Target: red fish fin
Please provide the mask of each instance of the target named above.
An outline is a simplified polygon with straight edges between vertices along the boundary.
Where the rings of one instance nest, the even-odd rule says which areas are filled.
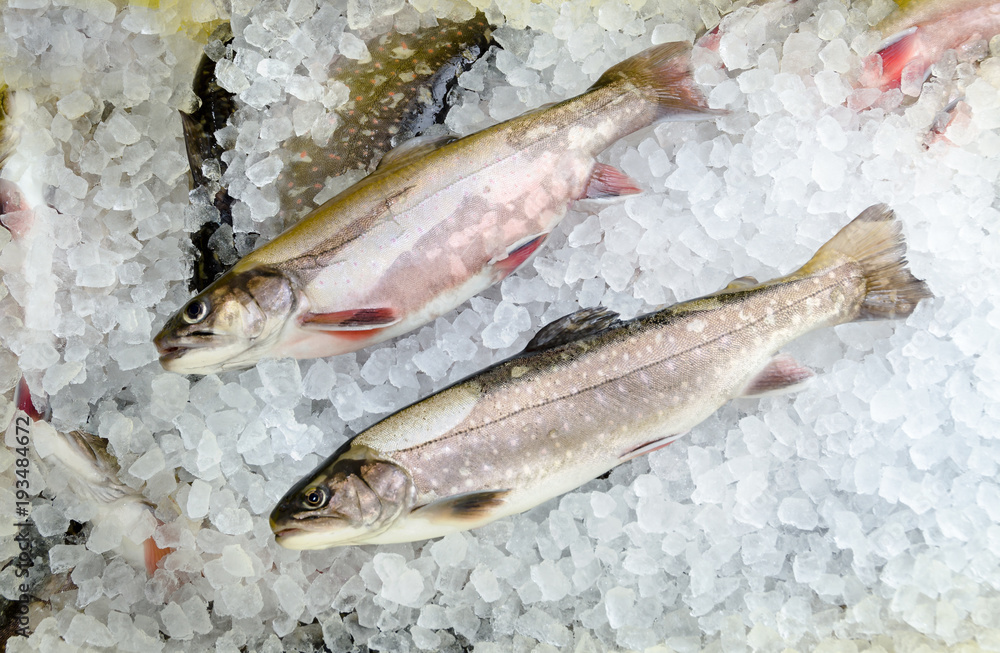
[[[532,237],[528,240],[510,250],[505,258],[492,264],[494,268],[499,274],[499,279],[503,279],[519,267],[542,245],[549,234],[545,233]]]
[[[489,517],[491,512],[501,507],[504,503],[504,498],[511,490],[503,489],[465,493],[436,501],[414,509],[413,512],[429,520],[454,521],[460,522],[477,521]]]
[[[772,394],[793,391],[814,375],[812,371],[802,366],[793,358],[787,355],[777,355],[749,382],[740,395],[746,397],[757,397]]]
[[[354,342],[359,341],[367,340],[374,337],[384,329],[380,329],[343,330],[330,332],[331,334],[340,339]]]
[[[696,45],[711,51],[716,51],[718,50],[722,35],[720,30],[720,26],[717,25],[706,33],[696,41]]]
[[[684,432],[652,440],[636,447],[626,452],[620,456],[620,461],[626,461],[652,452],[664,448],[682,436],[687,432]]]
[[[914,26],[887,39],[876,53],[882,59],[882,73],[880,84],[883,90],[900,87],[903,71],[912,60],[918,56],[919,39],[916,34],[918,28]]]
[[[148,575],[153,576],[163,558],[174,551],[170,548],[160,548],[155,542],[152,536],[145,540],[143,544],[145,566]]]
[[[48,408],[47,405],[43,411],[39,411],[34,405],[29,388],[25,379],[22,376],[15,390],[14,400],[18,409],[24,412],[34,421],[47,420]]]
[[[306,328],[329,331],[374,331],[397,323],[400,319],[395,310],[390,308],[366,308],[324,313],[306,313],[300,320],[301,325]]]
[[[591,174],[584,196],[591,199],[642,193],[635,181],[623,172],[612,166],[601,163],[596,163]]]

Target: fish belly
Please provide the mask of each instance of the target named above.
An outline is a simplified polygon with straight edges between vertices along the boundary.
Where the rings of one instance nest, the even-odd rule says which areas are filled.
[[[301,357],[328,356],[355,350],[406,333],[450,311],[511,273],[513,267],[502,265],[512,251],[531,239],[544,238],[566,214],[570,201],[583,194],[595,160],[588,153],[544,151],[517,152],[464,178],[456,174],[456,181],[428,195],[414,204],[382,219],[364,236],[364,242],[347,248],[309,282],[304,292],[309,310],[328,312],[361,309],[389,309],[399,320],[386,328],[357,331],[319,331],[294,325],[278,355]]]

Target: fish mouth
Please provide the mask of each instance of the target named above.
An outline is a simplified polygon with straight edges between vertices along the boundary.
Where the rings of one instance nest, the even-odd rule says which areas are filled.
[[[198,331],[184,336],[177,336],[162,332],[154,338],[154,344],[162,360],[174,360],[190,350],[211,347],[226,346],[232,339],[210,331]]]

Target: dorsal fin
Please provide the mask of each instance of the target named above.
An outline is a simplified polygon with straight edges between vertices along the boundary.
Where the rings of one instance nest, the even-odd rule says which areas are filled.
[[[760,284],[757,279],[751,276],[744,276],[735,279],[719,290],[706,296],[707,297],[711,297],[734,292],[751,288]]]
[[[617,321],[619,314],[604,307],[599,306],[584,309],[570,314],[556,320],[543,327],[531,340],[525,348],[524,352],[535,352],[559,346],[604,331]]]
[[[442,147],[455,141],[459,138],[452,134],[433,136],[421,136],[410,139],[385,154],[380,161],[373,174],[383,173],[391,169],[401,167]]]

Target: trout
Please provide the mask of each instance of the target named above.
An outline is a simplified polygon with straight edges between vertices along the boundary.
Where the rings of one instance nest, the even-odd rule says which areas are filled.
[[[232,269],[182,307],[155,338],[162,366],[171,372],[204,374],[249,366],[266,357],[316,358],[349,352],[406,333],[438,317],[513,272],[538,249],[565,214],[572,199],[640,193],[635,183],[619,170],[596,161],[595,156],[617,140],[662,118],[682,119],[714,115],[691,78],[688,43],[657,45],[611,68],[583,95],[543,108],[459,139],[413,140],[387,154],[375,172],[332,199],[272,241],[245,256]]]
[[[780,347],[814,329],[859,320],[907,317],[930,292],[907,268],[900,225],[886,206],[869,207],[823,246],[806,265],[789,275],[763,283],[743,277],[719,292],[626,321],[602,308],[585,309],[544,326],[521,353],[403,409],[363,431],[288,491],[270,515],[277,542],[290,549],[317,549],[341,545],[416,541],[471,528],[529,509],[597,477],[621,463],[668,445],[731,399],[791,389],[812,375],[787,355],[775,355]]]
[[[24,447],[30,442],[39,458],[50,466],[50,474],[58,474],[65,478],[69,489],[95,512],[91,520],[95,528],[107,521],[116,521],[125,535],[116,550],[132,565],[144,567],[150,577],[154,574],[160,562],[172,550],[160,548],[151,535],[139,543],[131,542],[130,534],[145,521],[162,524],[153,514],[155,508],[142,494],[119,481],[120,468],[117,461],[107,448],[107,440],[82,431],[59,432],[48,423],[49,409],[36,409],[26,382],[22,379],[15,390],[15,404],[18,409],[14,421],[8,428],[8,439]],[[16,481],[19,487],[28,487],[26,480],[22,478]]]
[[[881,58],[882,70],[879,85],[884,89],[899,87],[909,90],[918,89],[929,73],[930,66],[945,52],[976,41],[987,41],[1000,32],[1000,3],[995,0],[896,0],[899,7],[874,27],[885,38],[875,54]]]

